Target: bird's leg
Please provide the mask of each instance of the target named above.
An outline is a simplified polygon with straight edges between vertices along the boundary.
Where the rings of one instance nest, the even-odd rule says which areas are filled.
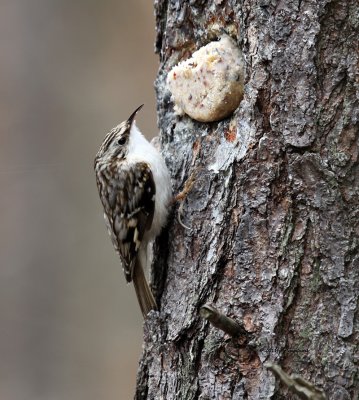
[[[191,174],[184,184],[183,190],[179,193],[172,199],[173,203],[180,202],[178,210],[178,214],[177,218],[180,225],[184,228],[189,230],[191,229],[182,222],[181,217],[183,213],[184,201],[191,190],[195,182],[197,173],[199,168],[195,166],[198,157],[201,149],[201,143],[199,139],[193,143],[192,150],[192,157],[191,168],[194,168]]]
[[[177,218],[180,225],[184,228],[190,230],[190,227],[187,226],[183,223],[181,218],[183,213],[184,201],[191,190],[194,184],[195,180],[196,170],[191,173],[191,174],[189,178],[185,181],[184,186],[182,191],[176,195],[173,199],[173,203],[180,202],[180,205],[179,205]]]

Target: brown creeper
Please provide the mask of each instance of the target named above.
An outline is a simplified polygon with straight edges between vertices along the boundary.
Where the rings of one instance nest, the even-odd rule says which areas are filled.
[[[107,227],[116,251],[120,256],[127,282],[133,282],[140,307],[144,318],[151,309],[156,309],[156,303],[146,279],[143,268],[147,262],[147,251],[148,243],[158,235],[166,222],[171,198],[171,185],[169,172],[163,159],[159,152],[146,140],[137,127],[134,120],[137,113],[143,106],[139,106],[130,117],[109,132],[106,136],[95,158],[94,166],[100,198],[104,208],[104,215]]]

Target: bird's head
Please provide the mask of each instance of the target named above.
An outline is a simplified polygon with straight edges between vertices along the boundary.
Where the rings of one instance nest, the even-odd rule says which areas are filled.
[[[128,119],[122,122],[117,126],[110,131],[105,137],[99,150],[95,158],[95,169],[97,164],[100,160],[102,164],[103,163],[109,162],[114,159],[120,160],[125,158],[127,154],[129,146],[129,141],[131,129],[133,125],[136,115],[143,106],[143,104],[132,113]]]

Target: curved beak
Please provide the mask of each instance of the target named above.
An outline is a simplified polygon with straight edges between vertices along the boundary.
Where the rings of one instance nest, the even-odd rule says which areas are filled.
[[[127,124],[131,127],[138,111],[140,111],[144,105],[145,104],[143,104],[139,106],[130,116],[127,120]]]

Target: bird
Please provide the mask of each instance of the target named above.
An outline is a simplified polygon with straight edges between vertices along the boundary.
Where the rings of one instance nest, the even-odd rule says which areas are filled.
[[[141,105],[124,121],[111,130],[105,137],[95,157],[94,166],[98,191],[104,212],[104,216],[108,231],[115,249],[120,257],[127,282],[133,282],[139,305],[144,319],[151,310],[157,310],[156,302],[147,281],[144,270],[147,263],[148,245],[158,236],[165,225],[168,217],[172,196],[172,191],[170,173],[161,154],[142,134],[136,124],[135,117],[143,105]]]

